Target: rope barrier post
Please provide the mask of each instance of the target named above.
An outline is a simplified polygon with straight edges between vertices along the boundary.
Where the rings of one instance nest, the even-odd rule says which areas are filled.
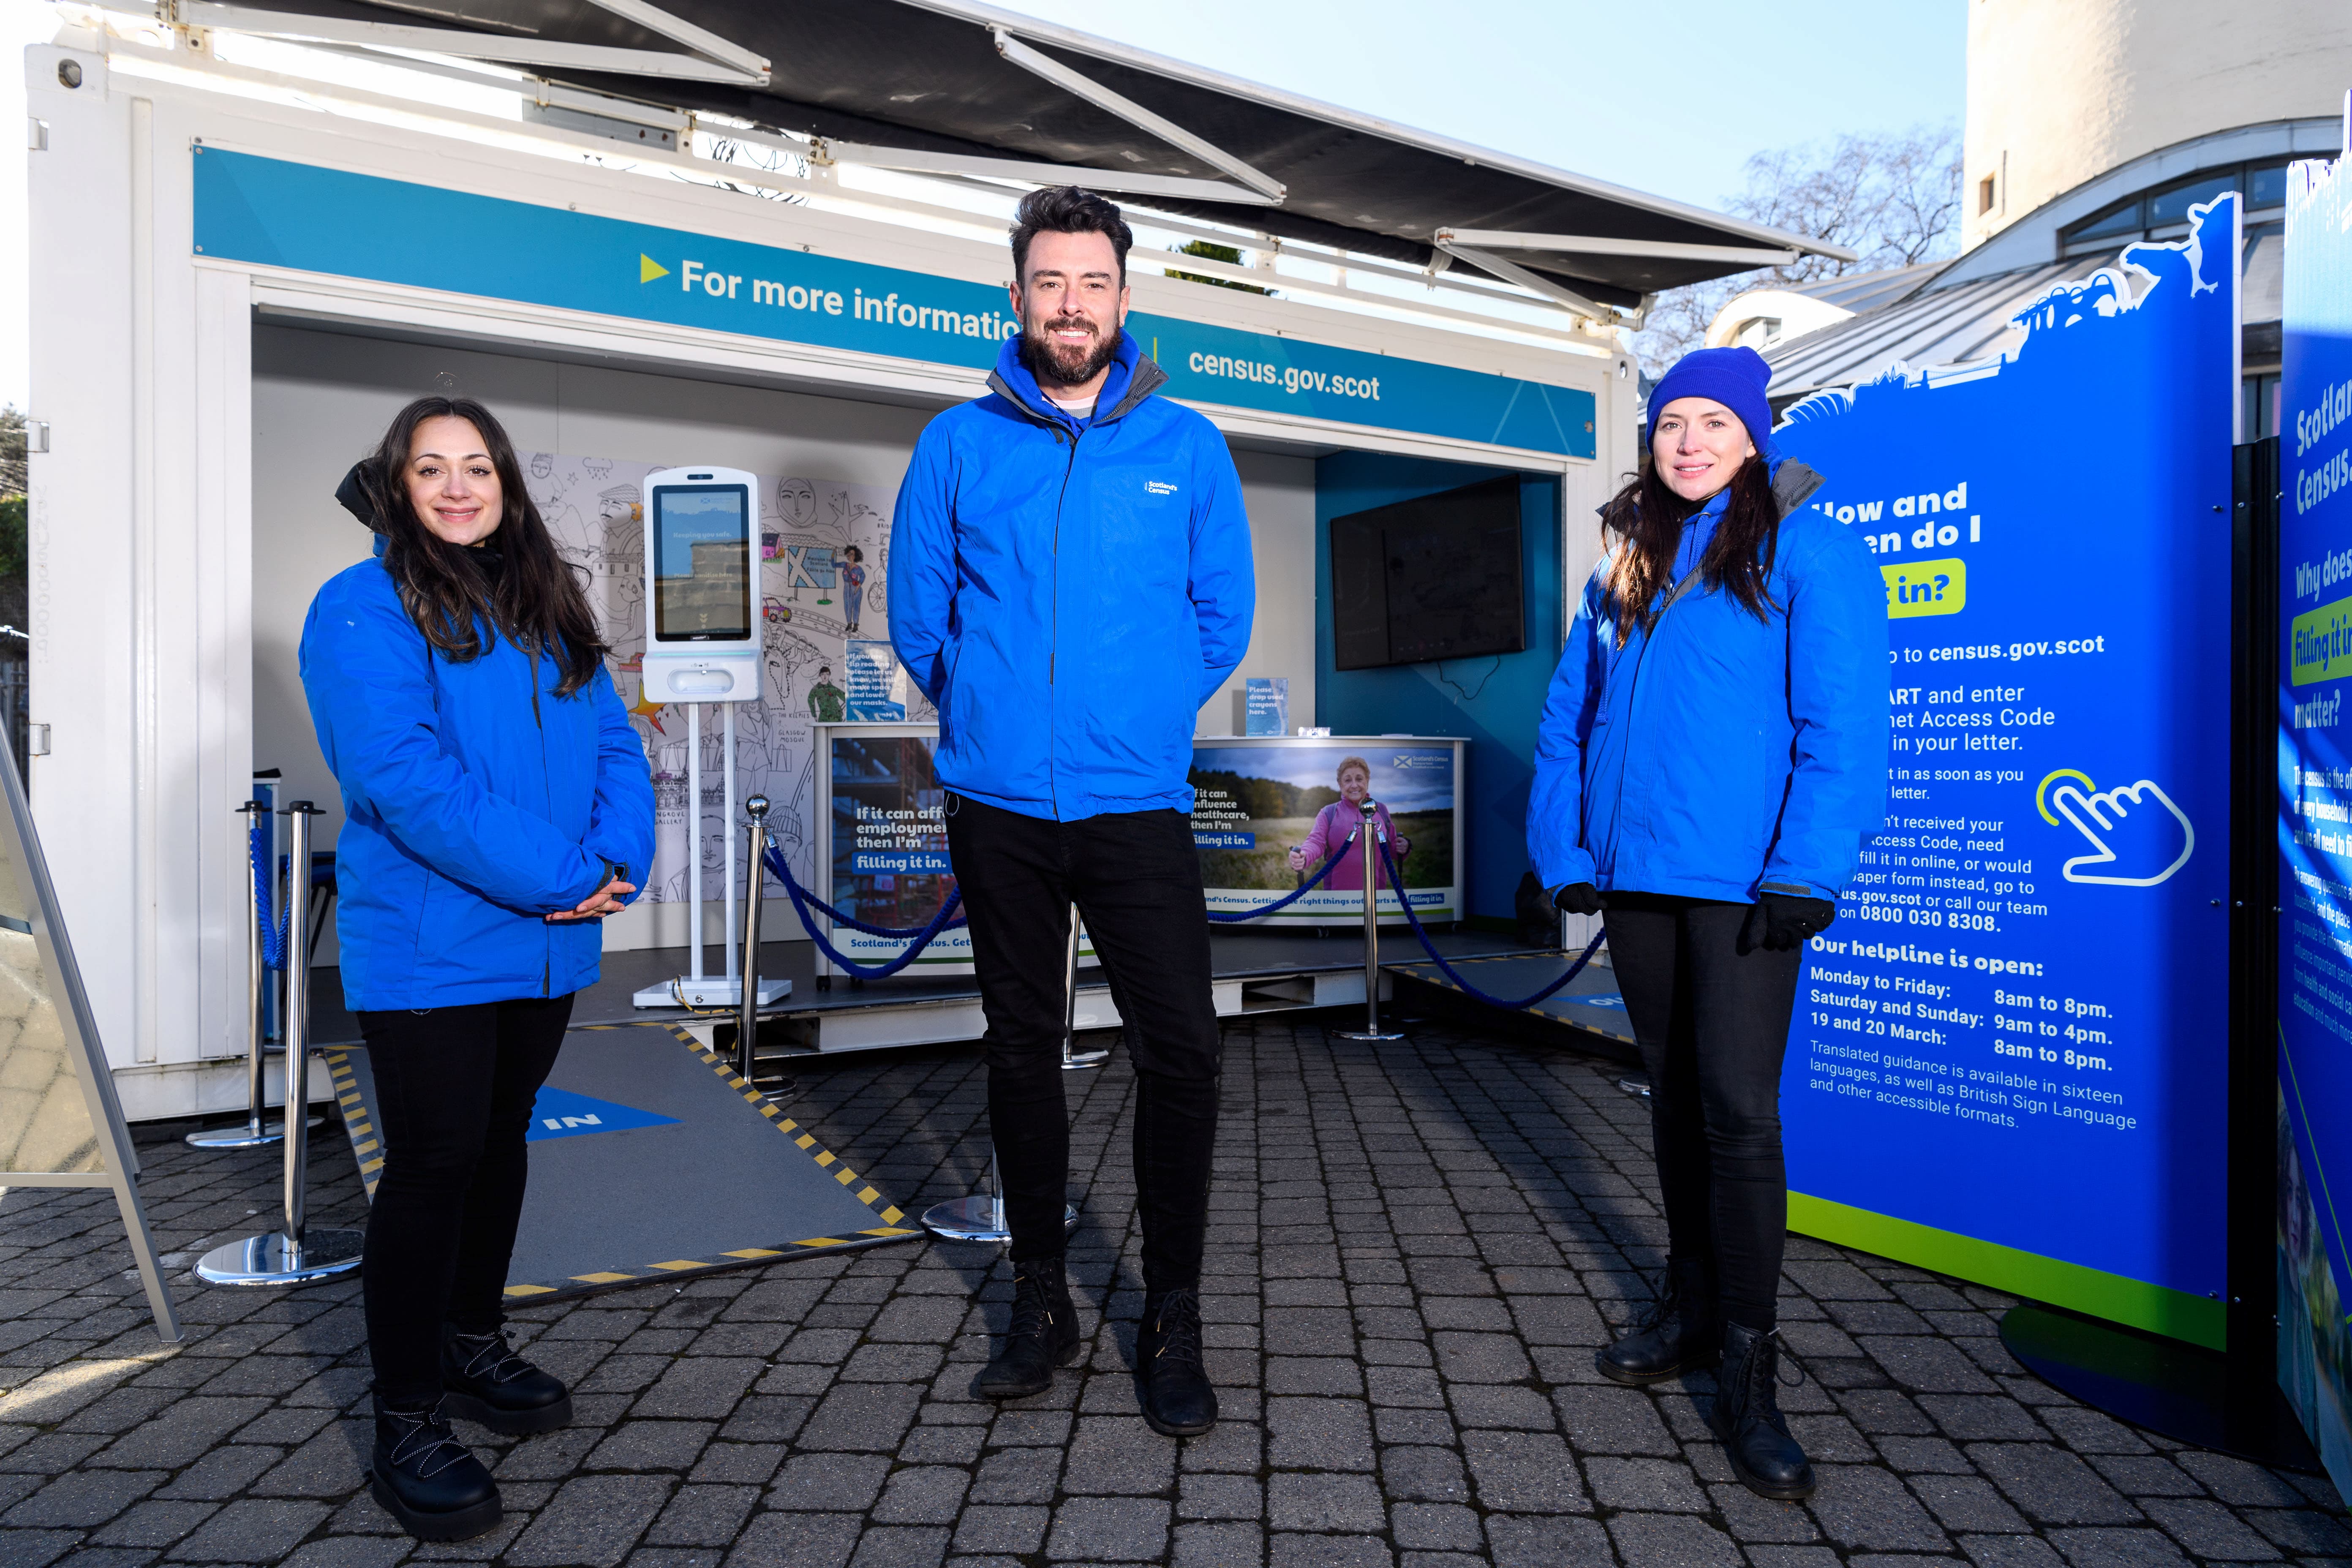
[[[740,964],[741,992],[738,1026],[737,1073],[749,1085],[752,1084],[759,995],[759,955],[767,839],[766,817],[771,805],[763,795],[754,794],[744,802],[749,823],[750,876],[743,910]]]
[[[1378,821],[1378,803],[1368,796],[1360,807],[1360,820],[1358,831],[1363,846],[1365,975],[1367,1020],[1363,1030],[1339,1032],[1337,1037],[1362,1042],[1395,1042],[1406,1038],[1402,1032],[1381,1030],[1379,1013],[1380,966],[1378,940],[1378,900],[1379,869],[1386,837]],[[1406,902],[1401,879],[1395,885],[1402,906]]]
[[[258,910],[247,921],[247,1060],[248,1115],[245,1125],[186,1134],[185,1142],[193,1148],[214,1150],[260,1147],[278,1140],[284,1134],[265,1125],[265,989],[270,972],[265,959],[261,926],[269,911]],[[238,830],[247,859],[247,889],[241,901],[254,903],[263,877],[266,853],[257,840],[270,807],[259,800],[250,800],[236,809],[245,825]]]
[[[198,1277],[212,1284],[250,1286],[302,1284],[335,1277],[360,1266],[363,1234],[351,1229],[310,1230],[307,1226],[307,1072],[309,1062],[308,887],[289,883],[284,931],[286,1074],[284,1100],[283,1226],[279,1232],[231,1242],[205,1255],[195,1267]],[[287,806],[291,865],[307,868],[310,863],[310,817],[324,814],[306,800]]]
[[[1108,1049],[1079,1052],[1076,1048],[1077,976],[1081,921],[1078,909],[1074,903],[1071,907],[1066,951],[1066,1022],[1062,1048],[1062,1066],[1065,1070],[1082,1070],[1099,1067],[1108,1058]]]

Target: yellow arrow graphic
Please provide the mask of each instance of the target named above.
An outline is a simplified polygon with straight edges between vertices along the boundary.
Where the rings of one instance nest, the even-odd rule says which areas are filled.
[[[641,285],[669,275],[671,270],[641,253],[640,261],[640,279]]]

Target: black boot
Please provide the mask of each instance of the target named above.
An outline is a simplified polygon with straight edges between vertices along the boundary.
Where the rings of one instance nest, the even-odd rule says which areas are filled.
[[[568,1425],[572,1414],[572,1399],[565,1384],[514,1352],[503,1327],[488,1334],[465,1334],[445,1326],[442,1368],[446,1414],[474,1421],[499,1433],[520,1436],[551,1430]]]
[[[1645,1310],[1628,1334],[1596,1353],[1594,1363],[1602,1375],[1622,1384],[1642,1387],[1708,1364],[1716,1359],[1720,1342],[1712,1279],[1704,1262],[1677,1260],[1671,1262],[1659,1296]]]
[[[456,1439],[439,1403],[422,1410],[388,1410],[380,1396],[375,1401],[375,1436],[370,1476],[372,1495],[412,1536],[427,1542],[460,1541],[481,1535],[499,1524],[503,1510],[499,1492],[487,1468],[467,1447]]]
[[[1045,1393],[1052,1384],[1054,1369],[1076,1361],[1081,1348],[1074,1307],[1068,1293],[1061,1256],[1014,1265],[1014,1296],[1010,1324],[1002,1352],[981,1372],[973,1388],[979,1398],[1016,1399]]]
[[[1816,1485],[1814,1473],[1777,1405],[1778,1330],[1761,1333],[1727,1321],[1723,1328],[1721,1364],[1717,1374],[1717,1392],[1708,1416],[1709,1426],[1723,1442],[1736,1475],[1751,1491],[1769,1499],[1795,1501],[1811,1496]]]
[[[1216,1423],[1219,1412],[1215,1392],[1208,1378],[1202,1360],[1201,1312],[1197,1290],[1180,1289],[1147,1296],[1139,1333],[1137,1355],[1142,1411],[1149,1426],[1164,1436],[1193,1436],[1207,1433]]]

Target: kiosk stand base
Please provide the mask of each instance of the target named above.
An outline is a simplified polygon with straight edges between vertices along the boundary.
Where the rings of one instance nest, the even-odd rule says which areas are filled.
[[[989,1194],[979,1194],[944,1201],[924,1211],[920,1224],[934,1235],[945,1240],[1003,1244],[1011,1241],[1011,1233],[1006,1226],[1001,1199]],[[1077,1215],[1075,1206],[1066,1205],[1065,1219],[1066,1233],[1076,1229]]]
[[[2305,1473],[2320,1473],[2322,1464],[2273,1377],[2230,1377],[2230,1360],[2221,1353],[2088,1318],[2029,1304],[2005,1312],[2000,1328],[2003,1345],[2021,1364],[2060,1391],[2118,1419],[2177,1440],[2269,1466]]]
[[[681,976],[675,981],[645,988],[633,994],[634,1006],[644,1008],[738,1008],[742,1002],[741,984],[739,978],[722,976],[697,977]],[[757,1005],[768,1006],[792,994],[792,983],[789,979],[761,977],[757,984]]]
[[[357,1229],[308,1229],[299,1244],[280,1233],[271,1233],[229,1243],[205,1255],[195,1270],[205,1282],[216,1285],[294,1285],[317,1281],[347,1272],[360,1264],[364,1234]]]

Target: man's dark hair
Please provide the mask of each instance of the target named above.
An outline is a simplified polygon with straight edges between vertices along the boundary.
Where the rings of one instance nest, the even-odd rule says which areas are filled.
[[[1025,283],[1025,263],[1032,238],[1040,232],[1102,234],[1109,239],[1118,259],[1120,279],[1124,284],[1126,258],[1134,239],[1117,205],[1102,196],[1077,185],[1039,189],[1024,195],[1017,207],[1011,239],[1016,281]]]

